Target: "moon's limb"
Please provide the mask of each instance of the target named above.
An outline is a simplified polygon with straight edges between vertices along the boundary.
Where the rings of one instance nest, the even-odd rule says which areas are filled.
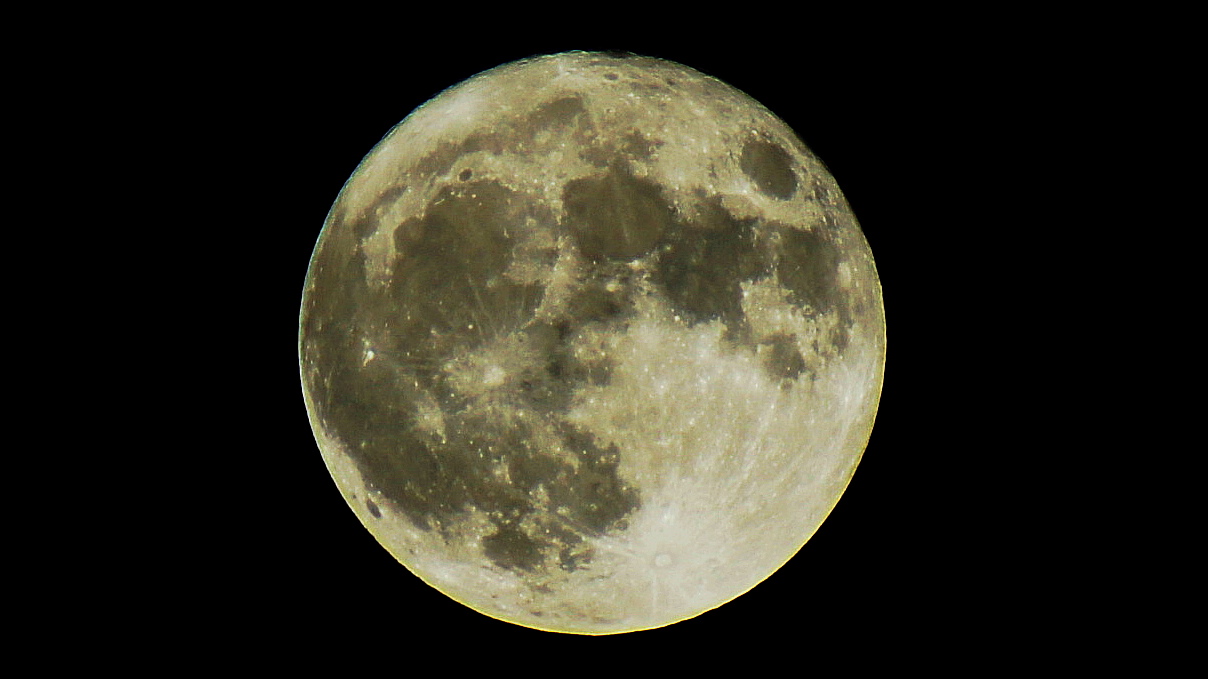
[[[452,88],[410,115],[366,157],[334,205],[313,256],[301,310],[300,365],[307,404],[320,449],[341,491],[364,524],[391,553],[425,581],[481,612],[530,627],[584,633],[607,633],[661,626],[698,614],[744,593],[788,560],[816,530],[851,478],[872,427],[883,373],[884,319],[872,255],[834,179],[782,122],[738,90],[679,65],[653,59],[571,53],[505,65]]]

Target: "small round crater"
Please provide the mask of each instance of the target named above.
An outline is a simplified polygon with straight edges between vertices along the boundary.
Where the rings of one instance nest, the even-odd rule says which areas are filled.
[[[467,181],[471,179],[473,175],[473,171],[468,168],[461,170],[458,176],[459,180],[463,181]]]

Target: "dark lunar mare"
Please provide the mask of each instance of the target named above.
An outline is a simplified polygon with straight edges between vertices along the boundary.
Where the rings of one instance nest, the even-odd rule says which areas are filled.
[[[788,292],[787,302],[811,316],[837,311],[840,322],[833,347],[813,347],[821,353],[839,353],[845,347],[852,320],[847,295],[837,284],[840,257],[829,222],[809,232],[786,225],[754,219],[739,220],[723,207],[719,198],[703,196],[697,217],[669,228],[651,277],[666,294],[676,314],[690,325],[718,320],[725,324],[726,338],[735,348],[761,352],[764,370],[773,380],[793,382],[807,367],[793,335],[778,334],[767,338],[754,338],[742,305],[742,285],[773,276]]]
[[[794,306],[807,308],[814,313],[836,312],[840,320],[833,347],[826,348],[831,352],[840,354],[847,345],[853,321],[849,296],[838,284],[838,267],[841,260],[840,251],[834,240],[833,220],[828,217],[823,224],[809,232],[784,226],[778,228],[779,252],[777,267],[778,280],[790,293],[789,300]]]
[[[761,192],[778,199],[789,199],[795,193],[798,184],[789,153],[779,146],[763,139],[755,138],[746,142],[740,160],[740,168],[756,185]]]
[[[609,361],[577,359],[571,345],[584,325],[612,322],[628,310],[627,285],[607,286],[622,276],[597,276],[577,289],[568,312],[555,321],[534,321],[534,313],[544,294],[539,285],[514,283],[504,275],[513,255],[514,237],[529,218],[549,220],[540,207],[493,182],[482,180],[442,191],[429,205],[423,217],[405,221],[394,231],[398,255],[385,290],[367,284],[366,260],[357,242],[377,229],[374,205],[349,224],[343,214],[333,219],[331,235],[315,258],[313,288],[304,317],[304,364],[318,369],[309,386],[325,430],[342,442],[368,485],[419,528],[445,530],[471,507],[484,512],[497,527],[483,542],[484,553],[501,567],[531,570],[551,565],[573,570],[590,561],[590,553],[580,546],[584,535],[597,535],[617,525],[639,505],[638,494],[618,477],[619,450],[599,446],[592,436],[560,420],[574,390],[583,384],[605,384],[609,377]],[[487,401],[459,393],[444,367],[448,360],[514,333],[544,360],[518,374]],[[417,425],[417,415],[426,396],[442,410],[444,437]],[[541,450],[537,427],[559,440],[560,451]],[[537,506],[533,492],[540,486],[548,492],[549,506]],[[397,199],[401,191],[384,192],[382,202]],[[381,517],[379,505],[369,504],[371,515]]]
[[[670,233],[652,277],[666,293],[674,309],[690,324],[719,319],[725,323],[731,336],[741,335],[747,324],[741,307],[742,297],[741,285],[766,275],[767,253],[758,249],[755,239],[756,220],[738,220],[722,207],[720,199],[715,196],[702,198],[699,216],[690,224],[680,225]]]

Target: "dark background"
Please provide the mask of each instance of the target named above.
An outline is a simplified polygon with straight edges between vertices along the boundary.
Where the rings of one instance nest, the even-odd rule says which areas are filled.
[[[832,514],[795,558],[755,589],[717,610],[664,629],[619,637],[608,648],[687,647],[720,639],[740,647],[778,638],[836,639],[871,634],[880,639],[977,639],[1017,615],[1017,593],[1036,553],[1028,546],[1029,518],[1009,515],[1001,491],[1017,473],[1008,461],[1012,423],[1021,405],[1001,394],[1018,367],[996,346],[1014,327],[1000,316],[1001,284],[987,268],[1003,249],[1021,247],[1000,235],[1004,212],[1021,211],[1021,202],[1002,198],[1013,155],[1030,153],[1018,124],[1043,95],[1028,88],[1010,50],[986,49],[977,35],[961,39],[787,29],[740,43],[710,39],[523,39],[435,46],[381,38],[327,42],[308,36],[242,36],[233,43],[209,45],[215,61],[192,60],[187,73],[198,86],[179,99],[181,114],[210,121],[195,151],[205,159],[198,209],[227,236],[199,243],[213,259],[207,273],[214,288],[203,309],[221,351],[207,378],[225,398],[201,444],[220,452],[193,483],[206,488],[195,535],[172,542],[187,553],[171,593],[188,593],[196,617],[221,614],[231,643],[257,644],[264,637],[375,649],[380,644],[435,644],[461,637],[599,649],[590,639],[534,631],[486,618],[426,586],[379,546],[344,504],[319,454],[308,423],[296,366],[297,317],[308,260],[329,208],[363,156],[417,105],[475,73],[515,59],[573,49],[621,50],[678,61],[743,90],[785,120],[829,167],[856,213],[876,259],[884,293],[888,351],[883,394],[874,432],[853,481]],[[1026,182],[1013,181],[1009,192],[1026,191]]]
[[[498,671],[546,671],[549,655],[597,651],[554,671],[590,666],[631,672],[653,657],[676,669],[684,659],[736,657],[752,675],[784,663],[809,672],[819,656],[842,658],[847,669],[890,663],[957,664],[974,652],[977,667],[1048,660],[1039,650],[1113,662],[1156,620],[1182,619],[1136,601],[1186,607],[1191,589],[1176,567],[1196,562],[1159,549],[1196,542],[1181,524],[1198,494],[1167,491],[1197,447],[1163,445],[1159,434],[1186,421],[1168,388],[1127,389],[1137,374],[1195,382],[1177,340],[1195,341],[1193,289],[1170,275],[1198,271],[1186,235],[1198,222],[1162,214],[1199,187],[1173,158],[1195,157],[1185,63],[1193,65],[1180,14],[1000,6],[926,8],[823,4],[675,6],[668,17],[655,5],[366,6],[320,4],[313,9],[197,6],[128,10],[107,6],[18,17],[7,65],[10,123],[9,329],[19,347],[8,354],[14,400],[8,486],[30,496],[10,513],[13,549],[12,599],[29,601],[9,615],[24,634],[46,643],[37,660],[157,662],[167,649],[174,664],[281,670],[328,655],[353,672],[388,661],[399,672],[423,666],[412,650],[437,657],[440,670],[480,658]],[[515,59],[569,50],[625,50],[680,62],[743,89],[789,123],[834,173],[872,246],[883,287],[889,339],[884,391],[868,449],[844,498],[799,555],[760,586],[720,609],[663,629],[597,640],[538,632],[485,618],[420,583],[373,541],[339,497],[310,434],[297,372],[297,317],[308,260],[330,205],[362,157],[417,105],[475,73]]]

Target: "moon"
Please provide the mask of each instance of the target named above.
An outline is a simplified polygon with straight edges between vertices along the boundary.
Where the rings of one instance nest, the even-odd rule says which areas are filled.
[[[365,157],[332,206],[310,261],[300,313],[299,362],[303,394],[317,445],[344,499],[377,541],[416,576],[451,598],[493,618],[537,629],[580,634],[609,634],[656,628],[691,618],[741,596],[786,563],[814,533],[847,488],[871,433],[881,390],[885,351],[884,307],[872,253],[846,200],[824,165],[781,120],[741,91],[683,65],[634,55],[574,52],[501,65],[450,88],[410,114]]]

